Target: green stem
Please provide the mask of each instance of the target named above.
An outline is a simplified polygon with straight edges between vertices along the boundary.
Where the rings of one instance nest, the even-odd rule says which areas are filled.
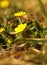
[[[44,17],[45,22],[47,22],[47,18],[44,6],[41,0],[38,0],[39,5],[42,12],[43,17]]]
[[[18,18],[20,25],[22,22],[19,16]]]
[[[47,39],[39,39],[41,40],[37,39],[32,39],[28,38],[30,39],[25,38],[19,39],[15,40],[15,41],[20,43],[24,43],[29,42],[27,43],[36,42],[43,42],[44,43],[45,42],[46,44],[47,40]]]

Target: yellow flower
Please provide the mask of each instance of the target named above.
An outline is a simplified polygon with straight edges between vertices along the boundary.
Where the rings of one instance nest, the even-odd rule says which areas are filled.
[[[26,12],[23,12],[21,11],[17,13],[14,13],[14,16],[22,16],[26,14]]]
[[[8,39],[7,42],[10,43],[13,41],[10,39]]]
[[[27,24],[25,22],[24,24],[20,24],[13,30],[17,33],[20,33],[21,32],[26,28]]]
[[[0,33],[1,33],[6,30],[4,28],[0,28]]]
[[[0,7],[3,8],[7,8],[9,5],[9,1],[5,0],[4,0],[0,2]]]

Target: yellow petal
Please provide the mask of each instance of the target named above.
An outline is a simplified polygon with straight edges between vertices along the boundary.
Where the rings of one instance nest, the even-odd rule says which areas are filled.
[[[4,28],[0,28],[0,33],[4,31],[6,30]]]
[[[13,41],[10,39],[8,39],[7,42],[10,43]]]
[[[5,0],[4,0],[0,2],[0,7],[3,8],[7,8],[9,5],[9,1]]]
[[[26,28],[27,24],[25,22],[24,24],[20,24],[13,30],[17,33],[20,33],[21,32]]]
[[[14,13],[14,16],[22,16],[26,14],[26,12],[21,12],[23,11],[16,13]]]

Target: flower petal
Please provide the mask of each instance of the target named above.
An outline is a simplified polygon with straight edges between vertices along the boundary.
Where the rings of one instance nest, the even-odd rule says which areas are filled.
[[[0,33],[1,33],[6,30],[4,28],[0,28]]]
[[[23,11],[16,13],[14,13],[14,16],[22,16],[26,14],[26,12],[21,12]]]
[[[19,26],[14,29],[14,30],[16,33],[20,33],[21,32],[26,28],[27,24],[26,23],[22,24],[18,25]]]
[[[9,1],[5,0],[0,2],[0,7],[3,8],[7,8],[9,5]]]

